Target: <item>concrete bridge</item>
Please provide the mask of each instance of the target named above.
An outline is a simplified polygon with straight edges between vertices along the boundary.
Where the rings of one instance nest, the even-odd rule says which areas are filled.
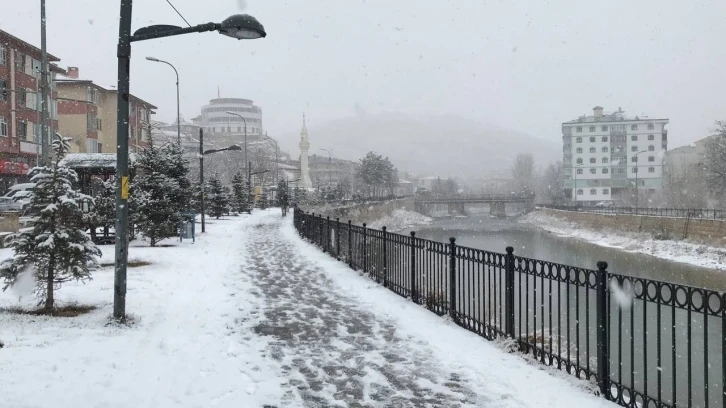
[[[430,214],[432,209],[439,205],[447,205],[449,214],[458,213],[462,215],[466,215],[466,204],[489,204],[490,210],[490,214],[498,216],[506,216],[506,203],[520,203],[524,204],[529,208],[534,209],[534,194],[528,193],[511,193],[509,194],[492,194],[470,195],[417,195],[414,199],[414,206],[416,211],[425,214]]]

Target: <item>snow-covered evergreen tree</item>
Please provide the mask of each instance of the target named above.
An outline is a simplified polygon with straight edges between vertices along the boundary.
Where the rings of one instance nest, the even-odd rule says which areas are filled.
[[[139,171],[132,183],[133,191],[131,198],[135,212],[135,221],[140,232],[149,239],[152,247],[163,239],[176,236],[178,232],[180,213],[184,208],[181,198],[183,189],[177,178],[170,175],[173,166],[165,148],[159,148],[149,139],[149,146],[138,155],[137,164]]]
[[[240,173],[236,173],[232,179],[232,198],[231,205],[234,211],[241,213],[248,210],[247,206],[249,205],[249,195],[247,194],[246,185],[243,175]]]
[[[261,209],[266,209],[268,206],[268,195],[267,188],[263,185],[261,188],[259,199],[259,203],[258,204]]]
[[[89,212],[85,215],[87,224],[91,226],[92,230],[92,237],[96,237],[94,233],[95,229],[100,227],[104,229],[104,233],[114,226],[116,217],[116,209],[115,204],[116,192],[115,179],[110,179],[106,181],[98,180],[98,191],[94,198],[93,204]]]
[[[69,139],[56,134],[53,144],[54,159],[50,167],[36,167],[30,171],[31,182],[37,183],[30,195],[30,208],[39,211],[39,215],[31,230],[17,233],[10,236],[9,245],[14,251],[14,256],[0,263],[0,277],[5,281],[4,290],[14,285],[22,273],[32,273],[35,281],[35,295],[48,314],[54,309],[55,291],[62,283],[73,280],[91,280],[90,267],[94,265],[101,253],[81,227],[84,216],[78,201],[91,198],[73,189],[73,183],[77,181],[77,174],[70,168],[58,165],[69,149]]]
[[[210,179],[208,183],[208,191],[209,215],[218,219],[227,211],[228,201],[224,189],[217,175],[215,173]]]
[[[191,183],[189,179],[189,161],[184,155],[184,150],[179,143],[167,143],[162,146],[162,152],[164,156],[164,160],[165,168],[164,173],[178,184],[178,188],[171,192],[172,196],[169,197],[174,207],[179,212],[191,210],[191,202],[192,190]]]

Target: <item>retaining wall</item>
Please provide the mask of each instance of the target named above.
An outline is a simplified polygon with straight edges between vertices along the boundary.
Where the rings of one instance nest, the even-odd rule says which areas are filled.
[[[569,221],[577,223],[585,228],[594,229],[608,229],[616,231],[648,233],[657,239],[686,240],[712,246],[726,247],[726,221],[717,220],[658,217],[635,215],[601,214],[544,209],[540,209],[543,213]]]

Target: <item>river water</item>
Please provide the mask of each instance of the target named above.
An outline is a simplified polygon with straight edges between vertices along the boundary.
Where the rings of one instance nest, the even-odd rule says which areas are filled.
[[[612,380],[636,390],[635,398],[640,406],[644,394],[674,406],[721,406],[723,402],[723,384],[726,374],[723,362],[726,346],[723,336],[726,318],[722,312],[710,315],[655,302],[633,301],[617,304],[612,296],[609,307],[610,325],[610,371]],[[516,217],[494,218],[486,214],[475,214],[465,218],[438,218],[428,225],[415,228],[417,237],[447,243],[450,237],[455,237],[457,245],[501,253],[511,245],[516,255],[596,270],[597,261],[606,261],[611,273],[720,291],[726,291],[726,272],[661,259],[643,254],[631,253],[549,233],[532,225],[518,222]],[[554,354],[560,344],[573,348],[569,332],[582,334],[577,340],[576,357],[591,360],[597,345],[594,337],[595,317],[595,295],[583,288],[565,292],[566,284],[550,283],[548,279],[531,278],[526,282],[518,275],[515,285],[527,293],[534,291],[527,304],[522,302],[522,295],[518,295],[516,323],[517,328],[527,325],[524,336],[543,339],[541,347]],[[474,301],[470,304],[463,304],[464,312],[490,319],[492,311]],[[465,272],[462,276],[466,285],[481,286],[480,293],[487,293],[490,278],[483,277],[480,285],[476,277]],[[676,299],[687,297],[684,291],[676,294]],[[568,340],[557,334],[568,331]],[[713,300],[718,308],[719,301],[717,293]],[[626,390],[626,400],[631,397]]]

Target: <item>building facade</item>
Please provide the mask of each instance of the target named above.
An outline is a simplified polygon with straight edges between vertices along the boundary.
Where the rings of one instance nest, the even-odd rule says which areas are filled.
[[[577,119],[562,123],[563,160],[565,171],[564,187],[565,195],[575,202],[585,204],[594,204],[598,202],[618,200],[636,188],[651,192],[661,188],[663,179],[663,162],[667,148],[668,132],[664,127],[669,123],[669,119],[653,119],[645,117],[627,117],[622,110],[611,113],[603,113],[603,108],[598,106],[593,109],[593,116],[582,116]]]
[[[204,129],[205,137],[208,137],[216,143],[220,145],[240,144],[244,141],[245,129],[245,123],[248,142],[262,139],[264,132],[262,124],[262,112],[260,106],[255,106],[252,100],[239,98],[219,98],[210,100],[209,104],[201,107],[201,115],[192,121]],[[237,116],[226,113],[231,112],[241,115],[244,119]]]
[[[115,153],[117,144],[117,90],[107,89],[96,84],[92,80],[80,78],[78,67],[69,67],[65,76],[59,76],[56,81],[58,92],[59,130],[61,134],[72,139],[71,152],[78,153]],[[155,106],[131,94],[129,100],[129,150],[136,152],[148,144],[148,136],[151,125],[151,116],[154,112]]]
[[[41,153],[39,145],[41,132],[41,50],[34,46],[0,29],[0,189],[4,190],[16,183],[26,181],[28,169],[35,166]],[[48,81],[50,88],[50,97],[48,107],[50,122],[49,136],[58,128],[56,100],[57,95],[53,80],[56,75],[65,71],[50,62],[60,61],[58,57],[47,54],[49,65]]]
[[[339,184],[352,186],[355,183],[354,178],[358,165],[356,162],[332,157],[313,154],[308,157],[309,172],[313,187],[320,190],[328,190],[336,188]]]

